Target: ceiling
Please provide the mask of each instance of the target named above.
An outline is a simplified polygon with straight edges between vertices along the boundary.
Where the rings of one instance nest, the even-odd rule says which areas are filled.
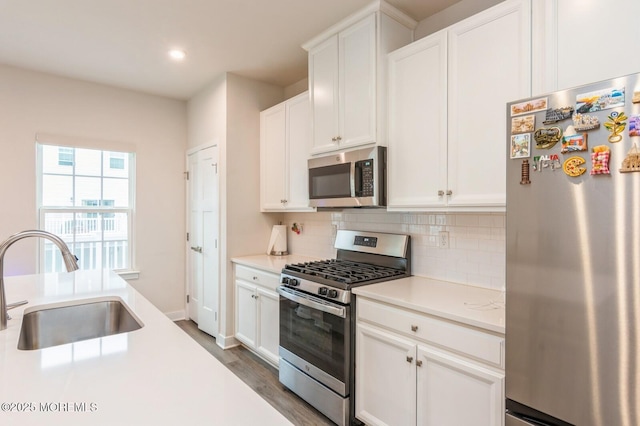
[[[307,55],[301,45],[341,19],[369,4],[369,0],[0,0],[0,63],[13,66],[185,100],[193,96],[219,74],[229,72],[281,86],[288,86],[307,77]],[[387,0],[419,21],[454,4],[460,0]],[[187,58],[181,62],[170,61],[166,53],[171,47],[186,50]]]

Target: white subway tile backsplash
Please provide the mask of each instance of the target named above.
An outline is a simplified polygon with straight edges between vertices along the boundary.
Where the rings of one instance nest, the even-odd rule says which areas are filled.
[[[335,257],[334,240],[335,229],[350,229],[368,231],[408,234],[412,236],[412,274],[420,276],[489,288],[503,290],[505,285],[505,213],[482,214],[408,213],[387,212],[381,209],[348,209],[344,211],[308,213],[288,213],[284,215],[285,223],[290,228],[294,222],[303,225],[303,231],[299,235],[289,231],[288,245],[291,253],[322,258]],[[449,231],[449,248],[439,248],[439,235],[441,231]]]

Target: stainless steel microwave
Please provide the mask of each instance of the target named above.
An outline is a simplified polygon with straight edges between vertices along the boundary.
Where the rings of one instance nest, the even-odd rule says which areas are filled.
[[[374,147],[337,153],[308,160],[308,172],[310,206],[315,207],[377,207],[386,206],[386,147]]]

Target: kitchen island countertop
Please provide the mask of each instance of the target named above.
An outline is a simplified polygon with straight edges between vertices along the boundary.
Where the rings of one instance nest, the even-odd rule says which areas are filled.
[[[41,425],[159,425],[168,424],[287,425],[291,423],[115,273],[107,271],[80,271],[68,273],[5,277],[7,301],[12,302],[27,299],[30,303],[9,311],[13,319],[9,320],[7,329],[0,331],[0,424]],[[25,351],[16,349],[24,310],[38,305],[58,304],[73,300],[98,298],[106,296],[120,297],[145,326],[135,331],[37,350]]]
[[[428,314],[495,332],[501,334],[505,334],[505,321],[504,294],[499,291],[416,276],[359,287],[353,289],[354,294],[419,312]]]

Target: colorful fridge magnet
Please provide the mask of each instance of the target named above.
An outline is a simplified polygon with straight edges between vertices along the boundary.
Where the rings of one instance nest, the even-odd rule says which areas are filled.
[[[587,151],[587,133],[581,134],[572,134],[563,136],[562,146],[561,153],[565,153],[583,151]]]
[[[592,168],[589,174],[593,175],[610,174],[609,165],[610,153],[610,149],[605,145],[600,145],[592,148],[591,158],[592,162]]]
[[[622,166],[620,170],[621,173],[636,172],[640,171],[640,150],[635,142],[628,152],[622,163]]]
[[[585,131],[595,129],[600,127],[599,119],[595,116],[584,114],[575,113],[572,118],[574,127],[576,131]]]
[[[640,116],[636,115],[629,117],[629,136],[640,136]]]
[[[521,115],[534,112],[546,110],[548,107],[548,98],[545,97],[526,101],[511,105],[510,109],[511,113],[511,116]]]
[[[626,121],[627,117],[624,112],[620,112],[614,111],[608,117],[609,121],[604,123],[605,128],[612,134],[608,138],[608,142],[615,143],[622,141],[622,133],[626,126]]]
[[[575,111],[581,114],[619,107],[624,107],[625,101],[625,87],[620,88],[610,88],[576,95],[576,106]]]
[[[551,127],[549,128],[541,128],[536,130],[534,134],[534,138],[536,142],[536,149],[550,149],[561,139],[563,134],[562,130],[558,127]]]
[[[535,125],[535,115],[527,115],[529,116],[515,117],[511,119],[511,133],[513,134],[526,133],[530,133],[534,131]]]
[[[529,184],[531,183],[530,178],[530,174],[529,163],[527,159],[526,159],[522,161],[521,170],[521,179],[520,184],[524,185],[525,184]]]
[[[558,154],[547,155],[535,156],[533,160],[534,160],[534,171],[538,171],[541,172],[544,168],[554,171],[557,169],[561,168],[561,165]]]
[[[582,175],[586,170],[586,168],[580,166],[586,162],[582,157],[574,156],[567,159],[563,164],[563,170],[568,176],[575,177]]]
[[[511,155],[511,159],[524,158],[530,157],[530,151],[531,153],[530,144],[530,138],[531,134],[525,134],[511,135],[511,144],[510,149]]]
[[[548,125],[570,118],[574,110],[574,108],[570,106],[559,108],[553,109],[551,108],[546,110],[545,119],[542,124]]]

